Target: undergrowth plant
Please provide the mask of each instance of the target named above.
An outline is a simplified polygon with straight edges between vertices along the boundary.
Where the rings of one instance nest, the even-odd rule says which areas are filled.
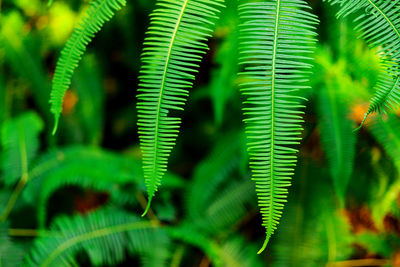
[[[117,264],[125,258],[125,253],[139,257],[143,266],[179,266],[186,251],[200,249],[215,266],[264,266],[259,257],[255,256],[255,246],[239,236],[232,236],[232,232],[243,226],[240,218],[254,211],[256,198],[265,237],[258,254],[265,250],[273,234],[277,231],[274,266],[291,266],[309,260],[305,266],[322,266],[327,261],[344,260],[352,254],[351,243],[368,244],[369,234],[354,239],[342,217],[328,209],[337,201],[341,209],[345,207],[346,192],[353,186],[351,178],[355,171],[357,132],[365,123],[373,138],[384,148],[394,167],[376,160],[373,172],[379,173],[381,168],[400,168],[398,118],[391,114],[368,122],[369,114],[395,110],[400,104],[400,0],[329,0],[325,1],[338,9],[337,16],[346,25],[347,18],[353,20],[354,29],[378,57],[380,71],[374,70],[375,80],[369,84],[353,82],[363,79],[360,70],[373,61],[374,55],[368,57],[353,33],[341,38],[354,45],[354,51],[339,48],[337,59],[324,45],[317,44],[319,20],[306,0],[228,0],[157,0],[143,41],[138,80],[136,125],[140,143],[141,161],[128,153],[122,155],[98,148],[75,145],[55,147],[39,155],[40,136],[45,124],[36,113],[24,113],[16,117],[0,120],[2,153],[1,158],[2,182],[6,193],[4,209],[0,213],[0,256],[16,250],[11,266],[21,264],[20,248],[7,234],[36,236],[34,244],[23,261],[26,266],[77,266],[84,261],[96,266]],[[225,115],[224,107],[235,91],[240,92],[244,128],[219,139],[212,153],[196,167],[189,182],[168,172],[168,162],[178,139],[185,105],[209,49],[210,39],[221,34],[214,31],[221,19],[226,20],[232,29],[223,42],[216,58],[221,67],[214,72],[219,77],[211,82],[211,92],[201,91],[212,98],[216,125],[222,125]],[[65,45],[55,67],[50,96],[51,112],[54,116],[53,135],[61,123],[60,118],[66,109],[65,103],[73,78],[73,74],[95,34],[119,11],[134,4],[124,0],[93,0]],[[54,193],[65,187],[78,187],[107,193],[105,203],[96,203],[100,208],[85,215],[59,216],[49,209]],[[318,131],[328,167],[322,171],[313,168],[313,162],[304,161],[298,166],[298,148],[303,139],[311,139],[312,133],[302,130],[308,115],[306,107],[308,98],[313,99],[313,93],[315,97]],[[23,72],[18,66],[29,69],[34,59],[22,61],[29,56],[25,51],[18,53],[23,45],[22,33],[1,27],[2,43],[15,73]],[[8,227],[10,214],[22,204],[36,203],[36,230],[22,232]],[[379,221],[388,212],[399,212],[391,205],[398,190],[395,182],[391,188],[383,177],[377,195],[385,201],[373,204],[372,216]],[[103,98],[92,89],[89,93],[75,85],[85,98],[79,112],[85,113],[82,124],[100,128],[100,122],[93,122],[91,117],[104,113],[98,109]],[[99,74],[91,70],[96,64],[94,57],[82,62],[84,67],[76,80],[94,78],[86,87],[100,87]],[[332,177],[336,199],[328,198],[329,190],[317,182],[312,185],[298,169],[306,170],[315,177]],[[351,119],[353,103],[369,96],[370,85],[375,93],[361,118]],[[309,187],[310,194],[287,194],[294,175],[302,179],[296,188]],[[175,190],[184,196],[183,213],[178,215],[170,193]],[[39,68],[29,75],[34,88],[48,82]],[[125,208],[143,209],[149,220],[142,219]],[[339,252],[328,246],[331,238],[347,248]],[[2,18],[3,26],[7,21],[21,24],[20,18],[13,14]],[[290,206],[285,217],[284,208],[288,199],[304,204],[305,215],[300,204]],[[164,190],[159,191],[160,204],[151,204],[162,182]],[[99,144],[100,136],[88,136],[91,144]],[[36,97],[44,111],[41,94],[47,90],[42,88]],[[85,101],[92,101],[94,111],[85,109]],[[347,62],[353,62],[355,67],[351,73]],[[305,229],[302,235],[296,236],[299,228]],[[323,233],[334,228],[328,237]],[[147,202],[141,192],[147,191]],[[172,223],[180,216],[180,223]],[[311,253],[313,246],[320,249]],[[278,226],[282,216],[282,228]],[[351,88],[362,88],[357,92]]]
[[[286,200],[288,187],[296,165],[296,147],[300,142],[303,103],[305,99],[299,91],[306,89],[311,73],[313,49],[315,45],[315,30],[318,20],[304,0],[275,0],[273,1],[240,3],[237,10],[242,22],[239,26],[239,59],[242,69],[240,75],[243,100],[250,168],[258,197],[258,202],[266,233],[265,241],[259,253],[265,249],[270,238],[278,226]],[[168,158],[176,142],[181,121],[177,111],[182,110],[193,84],[195,74],[207,47],[206,41],[212,34],[213,25],[224,5],[223,1],[195,0],[158,0],[156,8],[150,17],[151,21],[147,32],[141,57],[142,67],[139,78],[138,109],[138,129],[142,151],[144,175],[147,187],[148,203],[143,215],[147,213],[155,193],[167,168]],[[337,17],[359,14],[355,20],[362,36],[372,48],[379,47],[383,73],[365,118],[371,113],[384,107],[397,107],[399,99],[398,66],[400,47],[400,22],[397,16],[400,10],[400,1],[368,0],[341,1],[330,1],[341,6]],[[61,110],[62,98],[69,84],[72,72],[92,35],[105,20],[113,15],[123,2],[102,0],[94,2],[83,22],[76,29],[59,59],[53,82],[51,102],[56,128]],[[342,198],[347,182],[338,182],[349,174],[333,174],[335,181],[344,185],[336,185]],[[343,166],[345,172],[351,172],[351,167]],[[332,159],[333,164],[347,164]],[[343,143],[343,149],[352,147]],[[343,167],[339,166],[332,169],[338,170]]]

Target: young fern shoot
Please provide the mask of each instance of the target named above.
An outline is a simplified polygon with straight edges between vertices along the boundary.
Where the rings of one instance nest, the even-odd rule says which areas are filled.
[[[96,33],[101,30],[102,27],[105,22],[110,20],[116,11],[120,10],[126,4],[126,0],[93,0],[86,14],[75,29],[72,35],[61,52],[61,55],[56,65],[56,68],[52,83],[52,88],[50,97],[51,111],[54,115],[55,119],[53,134],[56,132],[58,125],[59,119],[62,109],[63,98],[71,83],[71,80],[73,73],[86,49],[87,46],[91,41]]]
[[[138,113],[138,125],[141,149],[143,154],[143,166],[148,198],[148,203],[143,215],[147,213],[154,195],[166,170],[168,158],[175,143],[179,130],[181,118],[173,116],[168,116],[170,111],[182,111],[190,89],[193,84],[194,75],[197,71],[198,65],[207,49],[206,41],[212,34],[213,25],[219,11],[223,5],[223,0],[160,0],[156,3],[158,8],[151,14],[151,22],[144,43],[144,47],[142,55],[142,66],[139,79],[140,79],[137,109]]]
[[[241,92],[245,98],[243,112],[245,116],[246,132],[250,166],[252,170],[252,179],[256,184],[256,190],[261,214],[266,233],[264,244],[258,253],[262,252],[266,247],[279,222],[287,195],[287,189],[297,161],[295,153],[298,151],[292,146],[299,144],[301,139],[302,105],[303,98],[299,95],[299,90],[306,89],[311,67],[310,63],[315,42],[315,26],[318,22],[317,17],[309,12],[310,8],[304,0],[275,0],[266,2],[246,3],[239,7],[240,16],[243,22],[240,29],[240,62],[244,67],[244,71],[240,75],[243,81],[241,85]]]

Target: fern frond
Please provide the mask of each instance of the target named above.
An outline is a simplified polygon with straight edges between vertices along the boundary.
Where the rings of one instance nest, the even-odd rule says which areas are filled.
[[[77,216],[72,218],[64,217],[58,218],[50,228],[54,234],[37,239],[29,255],[26,260],[26,266],[44,267],[49,266],[78,266],[75,256],[79,252],[85,252],[94,266],[105,265],[114,265],[124,259],[125,255],[125,250],[133,254],[138,254],[142,256],[147,264],[152,262],[144,259],[153,256],[153,251],[160,249],[164,249],[165,253],[156,253],[162,257],[158,259],[158,265],[154,263],[144,265],[146,266],[164,266],[169,254],[167,249],[169,240],[166,234],[157,229],[158,225],[147,221],[142,221],[131,215],[125,212],[114,209],[102,209],[83,217]]]
[[[148,204],[143,216],[146,212],[166,170],[168,158],[175,143],[179,130],[181,118],[172,116],[167,113],[182,110],[189,90],[192,86],[195,72],[197,72],[198,65],[207,47],[205,42],[212,32],[213,21],[217,18],[217,14],[222,6],[223,0],[159,0],[157,4],[158,8],[151,14],[151,21],[144,44],[142,56],[142,66],[140,79],[137,109],[138,109],[138,129],[143,157],[143,166],[148,195]]]
[[[358,23],[356,29],[362,32],[361,35],[367,42],[370,47],[374,48],[379,47],[379,53],[384,61],[395,62],[400,63],[400,22],[398,19],[398,15],[400,11],[400,0],[394,0],[390,1],[382,0],[339,0],[337,1],[330,1],[334,3],[340,3],[340,9],[338,13],[338,17],[344,17],[362,10],[362,14],[355,19],[355,22]]]
[[[134,199],[134,191],[132,191],[128,194],[122,190],[124,185],[129,185],[132,181],[132,175],[135,170],[131,173],[129,173],[122,169],[103,167],[106,165],[113,165],[113,162],[108,161],[108,162],[101,161],[96,164],[82,166],[82,162],[73,162],[57,168],[44,178],[39,194],[39,198],[37,204],[37,209],[39,228],[44,229],[45,227],[47,216],[47,205],[48,201],[54,192],[63,187],[72,185],[79,186],[85,189],[92,189],[109,193],[112,202],[121,204],[132,203]],[[140,168],[135,171],[140,173]]]
[[[389,73],[385,71],[382,71],[380,78],[376,86],[376,92],[370,101],[370,104],[366,113],[359,127],[360,129],[364,123],[369,115],[377,111],[382,112],[385,107],[389,110],[393,110],[397,108],[400,104],[400,75],[394,76]]]
[[[29,112],[21,115],[15,118],[12,118],[5,121],[1,133],[1,144],[4,151],[2,161],[2,169],[4,172],[4,178],[3,182],[8,186],[14,183],[19,179],[28,179],[28,174],[32,161],[35,157],[39,146],[39,136],[44,127],[42,120],[36,113]]]
[[[93,0],[86,14],[76,28],[63,49],[56,65],[56,68],[52,83],[52,88],[50,97],[51,111],[54,115],[55,119],[53,134],[54,134],[58,126],[59,119],[62,109],[63,98],[66,91],[70,86],[73,73],[86,49],[87,45],[89,44],[96,33],[101,30],[101,28],[105,22],[110,20],[114,14],[126,4],[126,0]]]
[[[70,146],[63,148],[53,150],[40,156],[36,161],[30,172],[30,181],[26,186],[25,190],[22,192],[22,196],[26,202],[34,203],[39,201],[39,193],[45,186],[46,180],[56,179],[57,175],[66,176],[70,174],[87,174],[91,176],[90,173],[97,174],[97,170],[101,170],[102,173],[109,174],[113,177],[117,176],[117,182],[122,184],[129,175],[130,182],[142,188],[146,187],[143,181],[143,172],[139,160],[128,156],[119,155],[107,150],[93,147],[77,146]],[[179,188],[184,187],[185,183],[180,177],[167,173],[165,176],[165,186],[171,188]],[[82,180],[82,184],[79,180],[72,178],[70,179],[84,187],[91,182]],[[63,181],[58,181],[57,184],[62,185]]]
[[[355,28],[361,32],[361,37],[365,39],[371,48],[377,48],[382,61],[383,70],[383,74],[379,82],[376,86],[376,95],[370,100],[370,105],[359,128],[361,128],[367,117],[372,113],[379,110],[383,107],[387,107],[391,108],[399,106],[399,102],[398,98],[400,93],[399,80],[400,48],[400,20],[397,18],[400,11],[400,0],[394,0],[390,1],[382,0],[333,0],[332,3],[340,3],[341,7],[338,16],[344,17],[357,12],[361,10],[365,11],[354,20],[359,25]]]
[[[245,116],[246,132],[248,140],[248,150],[252,172],[252,178],[256,183],[256,188],[260,210],[262,215],[263,225],[266,229],[266,236],[264,244],[258,253],[263,251],[278,225],[286,199],[291,177],[297,160],[295,154],[297,150],[291,146],[299,144],[301,131],[302,113],[299,109],[303,108],[302,103],[303,99],[297,91],[307,88],[306,82],[310,74],[309,70],[312,66],[306,62],[310,60],[315,40],[315,26],[318,22],[317,18],[308,11],[309,7],[304,0],[276,0],[274,1],[242,4],[239,8],[241,18],[244,22],[241,26],[240,61],[244,68],[244,72],[240,74],[245,81],[241,85],[241,92],[246,98],[243,110]]]

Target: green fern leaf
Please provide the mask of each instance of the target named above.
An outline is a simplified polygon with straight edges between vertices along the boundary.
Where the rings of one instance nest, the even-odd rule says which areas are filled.
[[[198,65],[207,47],[205,41],[211,36],[213,23],[219,10],[223,5],[223,0],[212,1],[208,0],[159,0],[157,4],[158,8],[151,14],[151,22],[144,45],[142,56],[142,66],[140,79],[137,109],[138,109],[138,124],[141,148],[143,155],[143,166],[148,195],[148,204],[143,216],[146,212],[166,170],[168,159],[177,137],[181,121],[180,117],[168,116],[171,111],[175,112],[182,110],[189,90],[192,86],[194,77],[193,73],[197,72]]]
[[[51,111],[55,117],[55,123],[53,133],[54,134],[57,128],[60,115],[62,111],[62,106],[64,94],[71,84],[71,80],[74,70],[78,65],[81,58],[85,51],[87,46],[91,41],[94,36],[101,28],[105,22],[110,20],[114,14],[126,4],[126,0],[94,0],[88,10],[86,14],[76,28],[63,49],[56,65],[56,68],[52,83],[52,88],[50,97]]]
[[[40,156],[36,161],[29,174],[30,181],[22,193],[24,201],[30,203],[35,203],[39,202],[39,197],[44,197],[38,193],[45,189],[47,183],[51,184],[54,190],[66,183],[72,183],[83,187],[91,185],[95,176],[99,174],[104,182],[110,178],[104,176],[108,174],[112,177],[116,177],[115,182],[125,184],[128,175],[130,182],[141,188],[145,187],[143,180],[143,172],[139,160],[128,156],[119,155],[106,150],[93,147],[77,146],[70,146],[60,149],[52,150]],[[164,181],[166,187],[175,189],[184,187],[185,183],[180,177],[167,173]],[[65,182],[57,178],[59,175],[65,177],[72,174],[75,177],[67,178]],[[84,174],[86,178],[81,180],[75,178]],[[118,200],[122,200],[123,196],[118,196]],[[51,194],[55,191],[49,190],[48,194]],[[58,181],[47,181],[54,179]],[[93,184],[94,188],[97,185]]]
[[[120,262],[124,259],[126,250],[133,254],[137,254],[141,255],[145,266],[164,266],[169,254],[168,249],[169,238],[159,229],[157,229],[158,225],[147,221],[140,221],[134,216],[122,211],[108,208],[99,210],[83,217],[77,216],[72,218],[64,217],[58,218],[50,228],[52,234],[40,238],[36,240],[34,246],[26,260],[26,266],[44,267],[51,266],[79,266],[75,258],[77,253],[82,251],[86,252],[91,262],[94,266],[105,265],[114,265]]]
[[[263,251],[279,222],[287,195],[287,189],[297,161],[295,154],[297,150],[291,146],[299,144],[302,127],[301,111],[303,98],[297,94],[299,90],[307,88],[306,81],[308,81],[310,64],[306,62],[310,60],[310,54],[313,50],[315,31],[315,26],[318,22],[317,17],[306,11],[309,7],[304,0],[276,0],[274,1],[243,4],[239,7],[240,15],[244,22],[241,26],[240,61],[244,66],[244,72],[240,74],[245,81],[241,85],[241,92],[246,98],[243,110],[245,116],[246,130],[248,141],[248,150],[252,172],[252,178],[256,183],[256,189],[263,221],[263,225],[266,229],[266,239],[258,254]]]
[[[390,74],[384,71],[383,71],[376,87],[376,92],[370,101],[370,104],[362,122],[359,128],[363,125],[369,115],[377,111],[381,113],[384,107],[390,110],[396,109],[400,104],[400,75],[394,77]]]
[[[354,20],[358,23],[356,29],[362,32],[361,35],[367,42],[370,47],[374,48],[379,47],[379,53],[384,61],[395,62],[400,63],[400,22],[398,19],[398,14],[400,11],[400,0],[394,0],[390,1],[382,0],[332,0],[332,4],[339,3],[341,7],[338,13],[338,17],[345,17],[361,10],[365,11]]]
[[[386,0],[355,0],[351,1],[345,0],[333,0],[332,3],[340,3],[341,7],[338,16],[344,17],[354,13],[360,10],[365,10],[362,15],[358,16],[355,20],[358,24],[356,29],[363,33],[360,34],[367,42],[371,48],[377,48],[382,60],[383,72],[380,82],[376,86],[376,93],[369,103],[371,103],[359,128],[361,128],[367,117],[372,113],[384,107],[388,107],[390,109],[399,105],[399,97],[400,93],[399,78],[400,50],[400,23],[398,16],[400,9],[400,0],[384,1]]]

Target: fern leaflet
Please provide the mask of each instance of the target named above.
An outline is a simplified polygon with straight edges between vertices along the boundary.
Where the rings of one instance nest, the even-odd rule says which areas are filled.
[[[167,168],[167,161],[177,137],[181,121],[179,117],[168,116],[168,112],[182,110],[189,90],[192,86],[195,72],[207,47],[205,41],[211,36],[213,21],[222,6],[223,0],[212,1],[208,0],[159,0],[157,4],[158,8],[151,14],[151,23],[144,43],[145,47],[142,54],[142,66],[140,79],[137,109],[138,109],[138,124],[141,148],[143,155],[143,166],[148,195],[148,204],[143,215],[147,212],[153,197]]]
[[[240,61],[244,68],[242,79],[246,81],[241,84],[241,92],[246,98],[243,110],[245,116],[246,132],[248,140],[248,150],[252,172],[252,178],[256,183],[256,188],[260,210],[262,215],[263,225],[266,229],[266,239],[258,254],[263,251],[279,222],[287,195],[287,188],[290,184],[290,178],[297,160],[294,154],[298,151],[291,146],[299,144],[301,131],[302,113],[299,109],[304,107],[300,102],[304,99],[295,93],[308,87],[305,83],[308,79],[309,73],[308,69],[312,67],[309,62],[315,40],[315,26],[318,22],[317,17],[306,11],[309,7],[304,0],[276,0],[274,1],[242,4],[239,9],[242,20],[240,42]]]
[[[55,122],[53,131],[53,135],[57,129],[60,115],[62,111],[63,98],[66,91],[70,86],[73,73],[86,49],[87,45],[89,44],[96,33],[101,30],[101,28],[105,22],[110,20],[117,10],[121,9],[126,4],[126,0],[94,0],[88,10],[86,14],[76,28],[63,49],[56,65],[56,68],[52,83],[52,88],[50,97],[51,111],[55,117]]]

